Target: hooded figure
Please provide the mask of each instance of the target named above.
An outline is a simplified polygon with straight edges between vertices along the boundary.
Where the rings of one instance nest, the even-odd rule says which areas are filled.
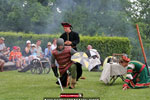
[[[71,56],[77,52],[75,50],[70,47],[72,46],[64,46],[64,40],[62,38],[58,38],[60,39],[57,39],[57,47],[56,49],[52,51],[51,63],[52,63],[51,67],[52,67],[54,74],[57,77],[59,77],[59,76],[56,65],[55,64],[55,59],[59,65],[59,66],[60,79],[63,86],[66,87],[69,85],[71,86],[68,88],[72,89],[75,88],[76,81],[77,75],[77,70],[76,66],[72,60],[71,62]],[[57,84],[59,83],[57,82],[56,82]]]

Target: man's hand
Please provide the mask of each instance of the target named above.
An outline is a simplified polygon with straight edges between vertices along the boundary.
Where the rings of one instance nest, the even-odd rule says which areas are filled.
[[[65,45],[71,45],[73,43],[71,41],[67,41],[66,40]]]

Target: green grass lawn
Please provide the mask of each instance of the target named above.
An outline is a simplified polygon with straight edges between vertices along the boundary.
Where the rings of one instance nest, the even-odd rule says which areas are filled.
[[[105,85],[103,82],[99,81],[100,76],[101,72],[89,72],[85,69],[84,68],[83,76],[87,78],[84,80],[82,80],[80,79],[77,84],[75,89],[71,89],[65,88],[63,92],[61,90],[59,86],[55,84],[56,80],[56,79],[54,76],[52,71],[48,74],[43,74],[39,75],[31,74],[30,72],[24,73],[20,73],[16,71],[10,71],[0,72],[0,100],[43,100],[44,97],[59,97],[60,95],[60,93],[83,93],[83,96],[86,97],[100,97],[100,100],[150,100],[150,88],[142,89],[130,89],[126,91],[124,91],[122,90],[122,86],[123,82],[119,79],[111,86]]]

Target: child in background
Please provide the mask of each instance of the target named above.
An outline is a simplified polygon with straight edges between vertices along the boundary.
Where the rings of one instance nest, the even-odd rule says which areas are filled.
[[[18,62],[18,67],[20,68],[21,67],[22,69],[25,64],[26,66],[26,62],[25,59],[22,55],[21,50],[20,52],[20,47],[18,46],[17,48],[16,55]]]
[[[17,46],[14,46],[12,51],[10,53],[9,57],[9,61],[11,61],[15,63],[16,59],[16,58],[15,54],[17,50]]]
[[[17,68],[17,69],[21,69],[22,67],[22,62],[23,58],[22,57],[22,53],[20,51],[20,47],[16,46],[14,46],[12,51],[10,52],[9,61],[11,61],[15,63]],[[25,64],[25,59],[24,62]]]
[[[37,51],[36,46],[37,45],[33,44],[31,46],[31,53],[32,59],[38,58],[37,57]]]

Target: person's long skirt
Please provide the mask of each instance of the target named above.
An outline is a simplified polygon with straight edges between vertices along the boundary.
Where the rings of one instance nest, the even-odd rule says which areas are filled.
[[[142,73],[132,73],[133,79],[133,81],[132,79],[128,85],[131,87],[129,88],[136,88],[134,89],[139,88],[145,88],[150,86],[150,76],[148,76],[148,72],[146,67],[140,72]],[[149,70],[150,72],[150,69]]]

